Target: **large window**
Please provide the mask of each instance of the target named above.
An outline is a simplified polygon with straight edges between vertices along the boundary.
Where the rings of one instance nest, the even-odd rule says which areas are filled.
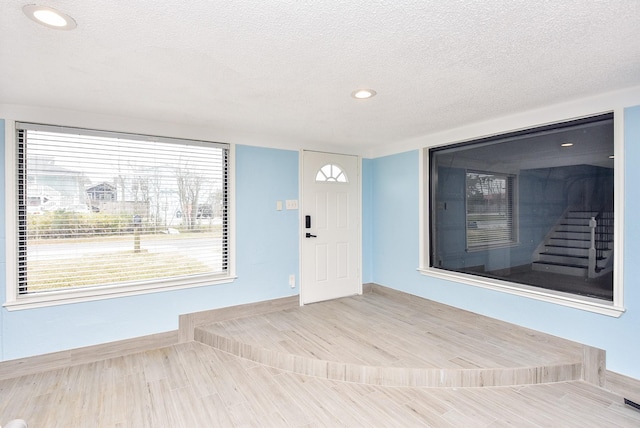
[[[50,295],[55,297],[80,291],[110,292],[134,289],[207,284],[229,277],[229,179],[228,175],[229,147],[225,144],[115,133],[23,123],[16,123],[15,232],[16,257],[15,264],[16,300]]]
[[[485,283],[512,284],[508,289],[547,290],[558,295],[575,296],[605,303],[614,301],[614,226],[614,137],[613,114],[606,114],[453,145],[433,148],[428,151],[429,189],[429,268],[463,275]]]

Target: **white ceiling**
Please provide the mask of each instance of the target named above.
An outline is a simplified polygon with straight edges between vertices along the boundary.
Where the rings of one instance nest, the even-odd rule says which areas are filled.
[[[74,31],[52,30],[34,23],[23,14],[22,7],[30,1],[2,0],[0,4],[0,103],[64,109],[197,126],[218,130],[228,143],[236,137],[283,141],[297,147],[322,144],[356,151],[397,142],[472,123],[574,99],[640,85],[640,1],[636,0],[484,0],[321,0],[194,0],[186,2],[162,0],[61,1],[43,0],[41,4],[55,7],[75,18],[78,25]],[[351,99],[350,92],[360,87],[374,88],[379,95],[367,101]]]

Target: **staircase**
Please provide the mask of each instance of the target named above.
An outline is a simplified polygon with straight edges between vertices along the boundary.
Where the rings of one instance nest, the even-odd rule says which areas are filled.
[[[536,250],[533,257],[532,270],[589,278],[599,277],[613,271],[613,212],[583,211],[568,209],[551,230]]]

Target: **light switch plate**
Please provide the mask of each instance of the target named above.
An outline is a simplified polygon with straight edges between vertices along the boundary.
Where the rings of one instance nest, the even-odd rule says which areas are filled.
[[[286,200],[286,209],[289,210],[294,210],[298,209],[298,200]]]
[[[277,211],[281,211],[283,209],[283,205],[281,200],[278,200],[276,203],[276,209]]]

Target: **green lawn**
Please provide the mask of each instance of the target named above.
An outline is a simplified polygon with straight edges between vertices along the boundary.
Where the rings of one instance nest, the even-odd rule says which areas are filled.
[[[178,272],[183,275],[208,273],[212,271],[211,267],[192,258],[187,257],[177,253],[152,253],[143,251],[136,253],[132,250],[113,253],[95,254],[78,258],[59,259],[43,261],[29,261],[28,266],[28,288],[29,292],[69,287],[101,285],[158,278],[166,278],[174,276]]]

